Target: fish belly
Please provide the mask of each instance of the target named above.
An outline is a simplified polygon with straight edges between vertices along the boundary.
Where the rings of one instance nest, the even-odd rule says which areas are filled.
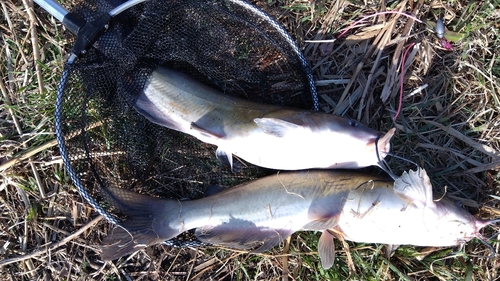
[[[439,228],[438,219],[431,208],[425,207],[417,207],[408,200],[394,193],[392,187],[385,188],[363,189],[351,191],[339,219],[337,227],[346,239],[351,241],[365,243],[377,243],[401,245],[407,244],[418,246],[451,246],[448,242],[444,243],[440,236],[446,234],[448,230]]]

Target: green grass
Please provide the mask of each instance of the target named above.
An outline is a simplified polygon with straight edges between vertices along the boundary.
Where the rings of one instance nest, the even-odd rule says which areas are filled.
[[[375,39],[376,35],[353,42],[349,34],[358,35],[377,22],[372,18],[366,26],[356,27],[334,44],[335,54],[322,55],[315,44],[304,40],[332,39],[355,20],[381,9],[379,2],[369,1],[366,7],[363,2],[278,0],[260,2],[280,9],[280,21],[301,45],[309,62],[313,67],[316,80],[326,80],[340,72],[356,81],[349,92],[369,88],[363,108],[359,99],[352,101],[345,115],[355,118],[361,113],[363,124],[384,131],[394,126],[399,130],[392,142],[392,153],[416,162],[427,169],[436,191],[447,191],[447,195],[460,202],[479,218],[492,219],[500,216],[499,201],[488,196],[500,193],[500,177],[497,167],[487,166],[500,160],[470,144],[486,145],[496,152],[500,151],[500,69],[498,1],[470,2],[459,0],[450,2],[444,7],[431,8],[426,4],[415,16],[432,22],[437,14],[455,15],[446,20],[447,29],[465,38],[453,44],[453,51],[442,50],[435,36],[417,23],[410,32],[412,42],[420,42],[421,46],[405,78],[405,95],[400,119],[393,122],[391,118],[398,104],[398,87],[394,87],[387,102],[383,104],[379,97],[388,76],[392,57],[399,58],[394,44],[385,46],[377,69],[383,72],[366,85],[367,78],[376,60],[375,56],[361,58]],[[245,253],[216,247],[178,249],[164,246],[152,246],[130,258],[106,263],[101,260],[97,248],[112,226],[101,221],[59,248],[46,252],[46,248],[86,226],[96,215],[75,190],[60,160],[57,146],[52,146],[1,171],[0,182],[0,263],[12,258],[20,258],[16,262],[0,267],[0,280],[23,280],[54,279],[67,280],[124,280],[124,274],[136,280],[204,280],[208,278],[230,280],[498,280],[498,258],[486,258],[493,253],[477,239],[468,242],[462,249],[402,246],[387,260],[384,245],[347,243],[336,240],[336,262],[330,270],[323,270],[317,253],[318,232],[300,232],[292,235],[289,252],[280,246],[264,254]],[[2,35],[0,74],[11,104],[1,95],[0,112],[0,165],[54,139],[54,115],[55,93],[67,53],[72,47],[59,23],[55,24],[41,9],[35,11],[41,21],[38,30],[38,47],[42,54],[42,61],[34,61],[30,35],[27,29],[28,18],[22,3],[9,1],[1,6],[8,11],[10,24],[4,15],[0,20]],[[327,85],[317,89],[337,103],[346,85]],[[216,165],[212,147],[201,145],[204,154],[200,166]],[[397,174],[414,167],[410,163],[390,158],[389,163]],[[401,18],[396,21],[391,39],[400,34],[407,19]],[[39,93],[35,67],[37,63],[42,71],[43,92]],[[464,135],[458,138],[432,122],[452,127]],[[430,84],[427,89],[410,97],[409,92],[425,83]],[[498,233],[498,225],[483,230],[486,238]],[[224,184],[235,185],[246,178],[224,178]],[[201,196],[200,186],[209,185],[195,183],[189,193]],[[498,252],[499,242],[496,236],[488,242]],[[358,76],[352,74],[360,61],[363,65]],[[41,255],[27,259],[20,259],[25,255],[37,252]],[[320,106],[327,111],[333,111],[332,105],[324,103]],[[163,150],[159,157],[168,158],[172,151]],[[107,138],[107,133],[102,127],[98,137]],[[402,1],[390,2],[394,10]],[[14,120],[18,120],[20,131],[15,127]],[[284,255],[288,265],[284,269]],[[82,91],[76,86],[71,91]],[[411,11],[407,4],[403,10]],[[387,22],[392,16],[385,16]],[[125,171],[126,167],[116,169]]]

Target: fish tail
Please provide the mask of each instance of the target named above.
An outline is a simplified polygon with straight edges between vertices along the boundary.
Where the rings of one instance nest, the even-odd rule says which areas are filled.
[[[125,214],[127,218],[108,233],[101,246],[101,256],[103,260],[113,260],[142,249],[150,245],[157,244],[172,238],[178,235],[182,232],[182,227],[179,220],[168,218],[177,218],[181,210],[181,206],[179,202],[169,199],[161,199],[144,195],[118,188],[107,188],[106,191],[109,202],[114,206]]]

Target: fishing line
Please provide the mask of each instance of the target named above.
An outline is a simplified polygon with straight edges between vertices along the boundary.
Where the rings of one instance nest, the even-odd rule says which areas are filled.
[[[395,180],[399,177],[394,174],[393,173],[385,159],[380,159],[378,152],[377,145],[376,146],[377,156],[379,160],[379,163],[383,163],[385,167],[379,166],[381,168],[387,173]],[[416,162],[415,162],[400,156],[387,152],[387,156],[389,156],[408,162],[414,165],[418,170],[419,166]]]
[[[486,222],[485,226],[488,225],[496,224],[496,223],[500,222],[500,219],[494,219],[496,220],[491,220]],[[499,235],[500,235],[500,232],[498,232],[496,233],[489,238],[485,240],[487,241],[490,241],[491,240],[495,237]]]
[[[404,53],[401,61],[401,65],[400,82],[400,92],[399,99],[398,108],[393,119],[394,120],[396,120],[399,115],[400,112],[402,107],[403,93],[404,77],[404,73],[405,63],[406,57],[409,51],[415,44],[416,43],[411,43]]]
[[[379,162],[382,163],[383,163],[384,167],[380,166],[382,169],[383,170],[394,180],[395,180],[399,177],[397,176],[393,173],[391,169],[385,160],[386,159],[384,159]]]
[[[416,168],[419,168],[419,165],[415,162],[411,160],[405,158],[391,153],[387,153],[387,155],[388,155],[395,158],[406,161],[414,165],[415,165]]]
[[[385,12],[379,12],[372,15],[366,16],[348,26],[346,30],[340,34],[337,38],[341,37],[357,24],[371,17],[374,17],[379,15],[390,14],[397,14],[405,16],[414,20],[420,23],[424,23],[419,19],[417,17],[403,12],[395,11],[387,11]],[[400,88],[399,105],[396,113],[393,119],[394,120],[396,120],[398,116],[402,106],[403,92],[403,86],[404,80],[403,82],[404,74],[404,63],[406,55],[408,51],[415,43],[412,43],[408,48],[404,54],[401,63],[400,84]]]
[[[378,134],[375,140],[375,146],[376,156],[378,160],[379,166],[382,170],[384,170],[392,179],[396,180],[397,178],[398,177],[394,174],[385,160],[386,159],[381,159],[379,152],[378,145],[378,141],[381,139],[379,138],[383,135]],[[388,156],[388,153],[387,154]]]
[[[85,68],[81,68],[77,70],[75,70],[77,66],[75,63],[77,57],[75,56],[81,54],[77,51],[76,54],[72,54],[70,58],[66,64],[64,68],[60,83],[57,90],[56,105],[56,130],[57,138],[58,140],[62,158],[66,168],[75,186],[78,191],[89,205],[100,214],[110,222],[114,224],[118,224],[116,218],[112,216],[103,208],[99,205],[98,201],[94,199],[95,198],[91,196],[87,190],[89,186],[85,187],[82,183],[82,181],[86,180],[90,183],[90,188],[94,188],[93,192],[94,191],[98,190],[100,188],[105,188],[103,187],[92,187],[92,184],[95,184],[99,182],[95,181],[95,177],[88,176],[94,167],[91,169],[86,168],[85,165],[97,165],[102,163],[107,164],[110,162],[103,162],[106,161],[116,161],[114,160],[109,160],[107,159],[103,160],[101,159],[97,160],[93,158],[92,157],[90,153],[85,154],[91,159],[85,159],[88,161],[81,161],[76,163],[74,157],[78,151],[79,154],[81,152],[77,150],[82,148],[82,142],[86,142],[87,141],[92,142],[94,141],[93,137],[98,137],[101,135],[97,134],[89,136],[90,134],[95,132],[88,132],[85,128],[85,126],[81,127],[80,128],[79,130],[83,132],[88,133],[87,137],[89,139],[85,139],[76,141],[66,141],[63,136],[64,134],[69,132],[67,130],[73,129],[72,127],[67,124],[71,124],[71,121],[75,121],[70,119],[71,118],[71,114],[63,111],[68,110],[68,106],[69,107],[75,106],[77,111],[82,108],[79,108],[80,104],[76,103],[80,101],[70,101],[69,104],[64,104],[65,100],[67,101],[72,99],[75,98],[75,94],[71,93],[73,92],[69,90],[67,90],[66,96],[63,96],[66,86],[68,82],[68,77],[71,77],[78,82],[84,83],[85,79],[89,78],[90,81],[97,84],[96,88],[93,88],[90,86],[85,85],[85,89],[86,89],[90,95],[90,93],[99,92],[98,89],[99,90],[103,90],[102,89],[98,87],[101,86],[102,81],[93,81],[101,79],[103,80],[108,79],[109,79],[108,75],[103,78],[99,78],[99,72],[95,70],[100,70],[102,74],[102,72],[110,72],[109,69],[113,71],[117,70],[113,68],[98,68],[101,66],[98,64],[103,62],[98,60],[102,59],[102,57],[106,57],[107,60],[106,56],[111,57],[116,60],[121,59],[125,61],[131,65],[137,62],[133,60],[128,60],[128,56],[123,59],[120,56],[130,55],[129,48],[125,51],[119,50],[122,52],[117,52],[117,53],[116,57],[113,57],[113,50],[110,51],[105,48],[107,47],[101,47],[111,40],[114,40],[113,36],[116,34],[110,34],[110,31],[109,31],[106,26],[107,33],[103,36],[105,40],[102,40],[105,42],[99,41],[99,48],[93,49],[88,51],[87,56],[83,59],[88,59],[86,62],[87,63],[92,67]],[[90,150],[94,148],[99,145],[100,145],[106,149],[110,150],[117,149],[117,146],[114,146],[116,142],[123,141],[124,144],[125,142],[125,151],[130,154],[127,154],[128,159],[126,160],[132,159],[133,163],[134,164],[130,164],[130,162],[120,162],[124,160],[120,160],[122,159],[116,160],[118,163],[113,162],[113,163],[112,167],[116,169],[114,170],[111,168],[108,169],[112,172],[116,172],[118,174],[117,179],[111,177],[116,175],[110,173],[109,175],[105,173],[110,171],[106,170],[107,171],[103,172],[102,177],[108,182],[102,182],[101,185],[105,185],[110,183],[114,185],[126,186],[123,184],[128,184],[131,180],[127,177],[124,179],[118,178],[124,174],[119,174],[122,170],[118,170],[123,166],[132,165],[145,160],[141,159],[143,158],[137,159],[138,157],[142,157],[145,159],[149,159],[144,161],[149,161],[150,157],[149,156],[151,155],[147,154],[141,155],[143,151],[142,148],[145,147],[149,148],[147,145],[150,143],[142,142],[142,143],[139,141],[130,145],[131,144],[126,142],[126,141],[130,141],[127,137],[135,141],[138,137],[143,137],[144,137],[145,141],[150,141],[150,135],[144,136],[141,135],[139,136],[138,135],[143,132],[138,130],[141,130],[136,128],[143,128],[140,126],[147,126],[147,124],[145,125],[139,121],[138,121],[132,117],[135,112],[132,110],[129,112],[124,111],[123,109],[116,105],[116,104],[120,103],[114,95],[113,98],[112,103],[106,104],[102,107],[106,108],[103,110],[108,110],[108,107],[113,107],[113,110],[117,110],[115,109],[118,108],[122,111],[114,111],[116,112],[110,111],[114,113],[117,115],[111,115],[113,119],[119,119],[124,116],[127,118],[125,120],[121,120],[122,123],[117,124],[117,122],[114,122],[110,124],[112,125],[106,124],[101,128],[99,128],[98,133],[107,134],[115,133],[118,132],[117,128],[119,124],[120,125],[124,125],[122,124],[130,121],[130,124],[125,124],[124,128],[125,127],[126,127],[128,131],[125,131],[126,133],[120,135],[118,140],[112,139],[110,140],[106,139],[104,143],[105,144],[97,143],[97,145],[92,147],[88,147],[88,150]],[[159,7],[162,5],[166,6],[167,2],[162,3],[161,1],[157,1],[153,6],[154,7],[149,9],[145,9],[146,11],[144,14],[148,16],[157,16],[152,18],[154,19],[152,21],[150,17],[148,22],[146,23],[142,22],[140,23],[144,23],[141,27],[147,26],[145,27],[153,26],[154,24],[158,25],[158,26],[163,24],[168,21],[157,23],[155,23],[154,20],[160,20],[166,17],[164,11],[169,9],[162,10],[158,12],[153,9]],[[315,93],[315,90],[314,83],[311,84],[312,76],[310,69],[310,66],[304,64],[305,59],[303,59],[302,55],[298,50],[300,50],[292,46],[290,47],[294,50],[292,51],[286,51],[288,52],[292,52],[297,56],[299,57],[299,61],[295,61],[298,63],[296,64],[302,64],[302,67],[305,67],[306,76],[307,76],[309,82],[310,90],[310,94],[312,94],[312,98],[313,108],[317,108],[317,98],[314,93]],[[157,61],[158,64],[164,61],[157,60],[156,58],[151,58],[149,52],[147,55],[149,60],[145,62],[141,60],[138,64],[138,66],[130,67],[130,72],[126,73],[128,74],[132,73],[131,75],[132,77],[134,73],[135,74],[140,77],[143,77],[147,75],[147,71],[146,71],[140,67],[144,67],[143,63],[144,64],[148,63],[151,61]],[[180,240],[174,241],[170,240],[170,241],[163,242],[164,245],[179,247],[193,246],[194,247],[199,246],[203,246],[208,245],[199,241],[185,241]],[[112,11],[107,13],[113,17],[121,13],[129,8],[130,8],[132,3],[136,3],[133,5],[144,2],[143,0],[134,0],[125,3],[111,10]],[[283,36],[283,29],[278,25],[277,27],[275,21],[271,19],[273,21],[269,21],[270,17],[265,17],[264,19],[260,19],[256,20],[252,18],[254,22],[250,23],[247,23],[247,26],[258,26],[258,24],[262,21],[264,21],[264,24],[268,23],[267,24],[274,27],[274,28],[278,28],[278,32]],[[192,150],[193,147],[188,146],[184,145],[187,143],[181,143],[179,144],[174,142],[179,139],[172,138],[167,140],[172,142],[170,144],[166,141],[164,141],[168,144],[161,148],[165,148],[165,147],[174,151],[180,147],[181,145],[183,149],[188,150]],[[378,142],[381,136],[379,135],[376,139],[375,143],[376,151],[376,155],[378,160],[381,161],[381,166],[387,166],[386,168],[389,172],[385,170],[390,176],[394,178],[394,176],[390,170],[390,169],[384,159],[382,161],[378,150]],[[219,81],[229,81],[228,76],[207,75],[207,73],[201,73],[200,77],[205,76],[204,78],[208,78],[216,80],[215,84]],[[182,40],[180,40],[171,34],[169,35],[165,35],[164,32],[154,31],[151,32],[153,33],[157,33],[161,34],[159,37],[163,39],[169,36],[173,36],[172,37],[177,39],[179,41],[173,42],[177,44],[180,44]],[[195,67],[197,71],[201,72],[201,71],[210,67],[210,64],[202,64],[207,62],[206,61],[202,61],[197,69],[196,67]],[[201,52],[205,49],[210,48],[209,44],[204,44],[206,45],[200,46],[200,53],[196,53],[195,56],[196,58],[200,57],[204,57]],[[238,0],[232,0],[230,1],[241,6],[244,8],[249,7],[248,4]],[[141,44],[139,44],[141,40],[136,40],[138,41],[133,41],[138,45],[135,47],[141,51],[148,49],[146,47],[145,47]],[[163,182],[160,181],[164,179],[165,178],[159,178],[163,175],[158,175],[159,180],[157,181],[159,185],[155,185],[151,188],[155,188],[162,187]],[[154,39],[151,45],[147,45],[148,48],[151,47],[155,47],[157,46],[153,44],[162,45],[162,44],[157,42]],[[285,41],[286,41],[288,45],[292,45],[296,44],[292,41],[294,40],[290,41],[290,40],[289,34],[287,38]],[[123,87],[121,80],[117,79],[118,83],[117,81],[116,84],[119,86],[114,85],[112,86],[117,87]],[[156,38],[152,36],[157,34],[152,34],[148,33],[143,37],[140,38],[147,39],[149,38],[144,38],[151,36],[151,38]],[[239,14],[235,16],[239,19],[246,18],[244,17],[248,14]],[[181,28],[185,28],[186,23],[183,27],[182,25],[169,27],[169,29]],[[136,164],[140,167],[136,169],[132,171],[137,173],[138,169],[141,173],[144,170],[139,170],[143,167],[138,165],[142,164],[144,163]],[[82,78],[86,73],[82,74],[80,73],[87,71],[87,73],[91,73],[91,77],[86,77]],[[283,45],[278,45],[278,49],[282,50],[286,50],[287,47]],[[108,65],[114,64],[115,61],[111,60],[104,63]],[[379,14],[398,13],[404,14],[405,13],[397,12],[384,12],[382,13],[377,13]],[[97,57],[96,61],[92,61],[92,59],[87,58],[91,56],[90,55]],[[111,77],[113,78],[108,81],[111,81],[109,84],[116,83],[113,79],[117,77]],[[193,182],[196,181],[201,181],[200,178],[195,178],[193,175]],[[127,43],[130,41],[123,41],[117,42],[116,45],[122,44],[123,42]],[[175,54],[174,56],[174,60],[179,59],[179,54]],[[290,97],[284,96],[286,95],[281,95],[280,98],[283,99],[287,99]],[[161,165],[165,165],[160,168],[163,168],[169,170],[165,167],[169,167],[164,163],[159,164]],[[174,1],[168,1],[169,4],[173,2],[174,2],[178,5],[184,5]],[[183,52],[187,53],[192,52],[189,50],[180,50]],[[119,24],[122,25],[127,25],[128,23],[124,21]],[[146,16],[142,15],[141,15],[140,20],[138,18],[138,22]],[[191,162],[190,163],[192,167],[193,165],[193,169],[196,169],[195,165]],[[258,30],[253,32],[257,33],[261,33],[262,34],[261,30]],[[100,15],[92,15],[92,13],[89,17],[95,17]],[[197,62],[189,61],[185,63],[199,63]],[[159,49],[158,53],[165,50],[166,49]],[[161,135],[162,132],[154,132],[158,134],[156,135]],[[203,15],[205,12],[203,9],[203,13],[201,13],[197,16]],[[247,44],[250,44],[252,40],[248,40]],[[193,151],[192,153],[194,154],[190,154],[187,156],[191,156],[195,155]],[[230,24],[236,25],[235,22],[237,21],[234,21]],[[99,97],[94,100],[98,102],[99,102]],[[97,166],[98,170],[99,169],[103,168],[101,166]],[[237,11],[237,12],[241,13],[242,8]],[[376,14],[364,18],[368,18],[372,16],[376,16],[377,14]],[[238,10],[231,6],[230,9]],[[82,98],[77,95],[76,94],[77,99],[78,99]],[[253,13],[255,14],[255,9],[252,9]],[[111,28],[115,28],[113,27],[119,28],[116,26],[111,26]],[[70,76],[74,74],[74,73],[78,73],[74,76]],[[280,95],[279,91],[278,93],[273,95]],[[184,178],[185,180],[186,174],[183,174]],[[125,30],[126,32],[125,33],[131,31],[129,30]],[[133,134],[129,136],[128,133],[133,133]],[[125,167],[128,169],[133,170],[131,169],[133,168]],[[127,37],[126,40],[129,40],[130,37]],[[216,56],[217,60],[221,58]],[[135,57],[132,58],[138,60],[140,60]],[[162,58],[166,61],[168,61],[168,59]],[[118,75],[122,73],[117,71]],[[214,74],[214,73],[209,72],[208,73],[208,74]],[[88,90],[87,87],[90,87],[91,90]],[[102,108],[98,108],[96,111],[100,110]],[[143,183],[144,182],[136,181],[139,183]],[[179,7],[174,5],[174,8],[175,8]],[[173,13],[175,9],[172,9],[171,9]],[[209,30],[215,32],[217,31],[215,30]],[[191,39],[187,39],[183,38],[187,41]],[[81,63],[81,59],[77,62]],[[91,112],[91,114],[95,114],[95,112]],[[118,147],[118,149],[122,149],[122,147]],[[388,155],[396,156],[388,153]],[[154,181],[158,180],[154,177]],[[92,121],[89,117],[89,122]],[[158,157],[158,154],[153,156]],[[115,180],[117,182],[112,182],[111,181]],[[241,23],[239,26],[241,30]],[[85,100],[86,104],[89,102]],[[257,37],[260,38],[260,39],[265,37]],[[228,3],[224,3],[225,6]],[[249,31],[247,34],[251,34]],[[122,34],[123,33],[118,34],[121,36]],[[130,66],[127,63],[126,66]],[[131,109],[129,108],[125,108],[129,110]],[[98,115],[101,112],[97,112]],[[129,113],[129,116],[125,115]],[[96,143],[90,143],[93,145]],[[146,162],[147,165],[150,162]],[[180,167],[183,164],[179,164]],[[99,170],[100,173],[103,170]],[[219,73],[215,73],[215,74],[221,74]],[[145,185],[149,184],[151,183],[145,183],[147,184]],[[147,2],[151,3],[152,1]],[[169,6],[169,8],[173,8],[171,7]],[[143,12],[145,11],[141,11],[139,12]],[[122,39],[121,37],[118,39]],[[288,55],[290,54],[286,54],[284,55]],[[108,86],[110,85],[106,85],[104,86]],[[117,114],[115,113],[119,113],[121,114]],[[169,137],[169,135],[165,136]],[[179,145],[179,146],[175,146],[175,145]],[[261,12],[258,13],[262,14]],[[106,83],[108,83],[108,82],[107,80]],[[170,16],[170,14],[167,15]],[[245,35],[245,33],[242,34]],[[124,37],[126,37],[125,34]],[[303,88],[306,89],[306,87]],[[183,1],[178,1],[181,2]],[[189,1],[184,1],[187,2]],[[192,1],[195,2],[197,1]],[[155,14],[156,11],[157,13]],[[134,16],[136,15],[135,13]],[[244,37],[246,36],[241,36]],[[279,38],[281,37],[276,37]],[[258,40],[253,40],[256,41]],[[135,55],[137,54],[132,54]],[[305,80],[307,79],[302,79]],[[60,116],[65,116],[63,117]],[[97,116],[100,117],[102,116]],[[87,119],[82,119],[85,120]],[[121,142],[120,145],[122,144]],[[158,163],[153,163],[156,164]],[[177,176],[179,175],[174,175]],[[169,188],[164,188],[167,189]],[[134,168],[135,169],[135,165]]]
[[[492,253],[491,255],[487,256],[472,255],[470,256],[481,258],[493,258],[497,256],[497,254],[494,248],[489,244],[485,241],[481,240],[483,239],[478,238],[478,240],[488,248]]]

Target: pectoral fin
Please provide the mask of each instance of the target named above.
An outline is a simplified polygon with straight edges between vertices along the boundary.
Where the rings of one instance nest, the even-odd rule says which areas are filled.
[[[299,125],[275,118],[255,118],[254,121],[264,132],[273,135],[277,137],[283,137],[288,131],[293,130],[301,129],[302,127]]]
[[[239,161],[233,157],[232,153],[226,151],[220,148],[217,148],[216,153],[216,158],[223,163],[224,163],[230,166],[231,170],[233,173],[237,173],[243,169],[245,167],[244,164]]]
[[[393,255],[396,250],[400,245],[392,244],[387,244],[385,248],[385,257],[388,259]]]
[[[334,263],[335,256],[334,237],[328,230],[324,230],[318,242],[318,252],[321,260],[322,266],[324,269],[328,269],[332,267]]]
[[[428,176],[425,170],[420,168],[415,171],[411,170],[408,172],[404,172],[402,176],[395,180],[394,184],[394,188],[395,192],[409,199],[413,202],[416,207],[421,208],[428,206],[432,206],[435,204],[433,201],[432,185]]]
[[[379,139],[377,145],[380,153],[389,153],[390,151],[390,141],[393,136],[395,132],[396,128],[392,128],[383,136]],[[384,155],[383,155],[384,157],[386,156]]]
[[[218,135],[206,129],[201,127],[195,123],[193,121],[191,124],[191,129],[196,131],[201,134],[205,137],[210,138],[220,139],[224,136]]]

